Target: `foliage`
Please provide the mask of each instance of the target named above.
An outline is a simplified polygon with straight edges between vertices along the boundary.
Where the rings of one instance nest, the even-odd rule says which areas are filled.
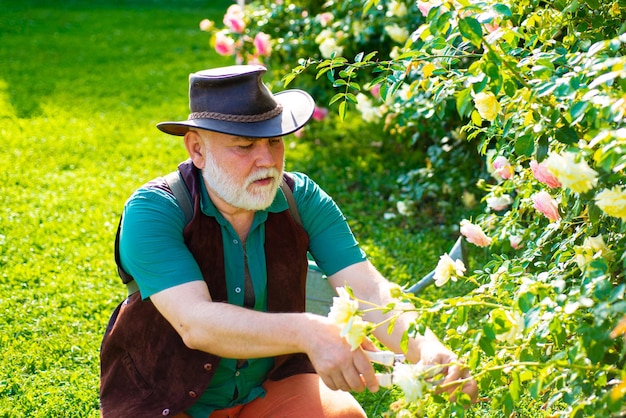
[[[0,417],[98,417],[99,345],[110,314],[126,294],[114,270],[113,243],[116,225],[125,200],[139,185],[174,168],[187,155],[180,141],[155,129],[154,124],[162,120],[187,118],[187,75],[191,72],[232,62],[208,51],[206,34],[197,30],[198,16],[219,19],[232,1],[175,0],[68,0],[61,3],[41,0],[2,1],[0,60],[0,228]],[[352,123],[350,136],[339,135],[341,125],[314,123],[303,139],[288,138],[288,169],[304,171],[317,180],[339,201],[366,251],[386,274],[404,284],[429,271],[452,234],[451,230],[422,230],[406,235],[407,218],[385,219],[396,178],[402,171],[403,159],[393,153],[397,146],[387,146],[374,134],[368,147],[357,141],[366,128],[362,122]],[[395,399],[394,390],[359,395],[370,416],[380,416]]]
[[[204,34],[183,28],[194,24],[200,5],[181,7],[178,2],[142,1],[55,2],[28,0],[23,2],[1,1],[0,83],[0,271],[0,417],[99,417],[99,345],[109,317],[126,292],[116,276],[112,250],[115,228],[125,199],[135,187],[175,166],[186,155],[180,143],[160,133],[154,126],[156,120],[186,116],[188,105],[185,95],[187,74],[207,65]],[[222,11],[227,1],[215,2],[215,13]],[[211,57],[217,65],[221,57]]]
[[[554,411],[555,415],[583,416],[619,414],[626,391],[624,328],[619,322],[626,313],[624,273],[626,265],[626,186],[623,181],[626,164],[626,112],[625,5],[623,1],[437,1],[416,3],[422,14],[389,13],[410,35],[405,43],[384,28],[387,12],[400,10],[397,2],[368,1],[364,2],[328,2],[317,16],[330,12],[335,50],[324,57],[321,38],[305,28],[301,36],[275,45],[269,65],[278,70],[300,58],[299,64],[284,79],[286,83],[314,83],[326,92],[317,96],[336,106],[341,119],[353,118],[352,106],[373,126],[391,134],[385,142],[401,141],[427,152],[424,167],[407,167],[397,194],[409,207],[446,194],[453,203],[476,192],[475,185],[482,195],[481,214],[467,213],[490,238],[488,258],[467,279],[478,284],[466,294],[433,302],[415,298],[415,307],[422,313],[419,326],[442,323],[446,342],[463,356],[494,410],[509,414],[528,404]],[[380,47],[362,42],[348,30],[359,19],[372,29],[368,39],[385,40]],[[299,9],[298,15],[282,21],[281,34],[316,20]],[[439,410],[463,416],[465,409],[441,402]],[[275,9],[256,2],[252,7],[271,15]],[[434,172],[443,173],[444,181],[432,180]],[[405,10],[415,10],[416,4],[405,1]]]

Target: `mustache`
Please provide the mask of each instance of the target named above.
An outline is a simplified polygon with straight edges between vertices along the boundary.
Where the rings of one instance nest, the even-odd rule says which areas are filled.
[[[250,184],[258,180],[270,178],[274,179],[272,180],[277,180],[281,174],[276,168],[265,168],[258,171],[250,175],[247,180],[247,183]]]

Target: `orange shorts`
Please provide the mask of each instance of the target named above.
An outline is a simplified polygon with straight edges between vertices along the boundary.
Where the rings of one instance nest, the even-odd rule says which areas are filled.
[[[215,411],[207,418],[329,418],[366,418],[366,413],[350,393],[342,391],[334,391],[328,388],[316,374],[306,373],[296,375],[277,381],[268,380],[263,384],[266,394],[264,398],[258,398],[247,404],[221,410]],[[188,418],[187,414],[181,413],[173,418]]]

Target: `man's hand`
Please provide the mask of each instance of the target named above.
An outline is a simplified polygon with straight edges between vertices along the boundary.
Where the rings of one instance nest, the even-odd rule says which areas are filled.
[[[420,346],[420,362],[424,364],[435,365],[439,364],[444,366],[440,373],[444,375],[444,380],[439,384],[440,388],[439,392],[444,392],[453,393],[462,384],[462,392],[466,393],[470,398],[472,403],[476,402],[478,394],[478,390],[476,381],[472,379],[468,369],[458,362],[457,356],[444,346],[440,342],[429,330]]]
[[[341,328],[324,317],[314,315],[310,315],[311,325],[306,351],[316,371],[326,385],[333,390],[339,390],[360,392],[367,389],[375,393],[379,387],[373,367],[363,350],[376,350],[375,346],[367,338],[361,347],[353,351],[347,341],[340,334]]]

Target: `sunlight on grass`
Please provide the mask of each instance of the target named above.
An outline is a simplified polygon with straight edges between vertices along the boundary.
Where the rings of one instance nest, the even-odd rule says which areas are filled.
[[[181,9],[176,2],[99,2],[99,10],[88,9],[79,2],[69,2],[60,8],[51,8],[45,1],[30,1],[21,6],[12,3],[0,28],[7,33],[0,48],[0,61],[8,63],[0,68],[0,306],[0,350],[0,416],[61,417],[98,417],[99,345],[110,314],[126,294],[116,275],[112,249],[116,227],[124,201],[134,189],[154,177],[169,172],[187,155],[180,139],[160,133],[154,126],[160,120],[187,118],[187,73],[225,62],[210,51],[206,37],[196,27],[201,18],[221,15],[230,2],[191,2]],[[304,171],[320,182],[342,206],[364,247],[384,273],[404,285],[432,269],[441,249],[447,247],[450,233],[419,232],[417,226],[402,218],[383,222],[384,213],[394,208],[387,198],[395,180],[394,163],[380,158],[378,150],[362,145],[346,125],[337,133],[321,132],[322,138],[288,139],[287,169]],[[393,396],[368,394],[360,398],[371,411],[383,411]],[[345,135],[346,141],[337,141],[338,135]]]

